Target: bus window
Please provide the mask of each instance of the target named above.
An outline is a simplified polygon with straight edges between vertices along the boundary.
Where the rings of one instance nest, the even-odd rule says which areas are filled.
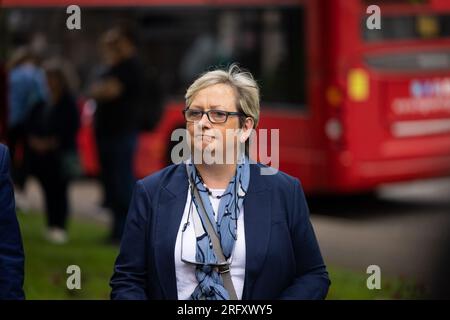
[[[261,96],[263,105],[267,104],[290,108],[300,108],[306,106],[306,66],[304,18],[303,9],[299,7],[268,8],[257,7],[255,8],[235,8],[193,9],[177,12],[177,10],[148,12],[146,19],[155,34],[164,34],[170,38],[155,44],[155,46],[165,45],[169,46],[166,53],[161,59],[161,63],[169,68],[173,66],[177,66],[170,83],[170,93],[181,97],[189,84],[201,73],[215,66],[225,66],[230,63],[237,62],[244,68],[249,69],[261,85]],[[167,34],[171,27],[177,34]],[[172,55],[173,59],[166,59]],[[175,56],[176,51],[180,56]],[[171,20],[171,24],[166,23]]]
[[[410,15],[388,16],[382,16],[381,21],[382,29],[373,29],[371,30],[366,27],[366,19],[363,18],[361,30],[362,32],[363,39],[368,42],[379,42],[389,40],[404,40],[427,39],[432,39],[450,37],[450,15],[446,14],[438,15],[426,14],[428,15]]]
[[[306,31],[304,27],[305,22],[304,11],[300,9],[296,10],[284,10],[280,12],[266,12],[263,18],[263,29],[261,30],[263,42],[263,54],[261,61],[260,77],[262,86],[262,100],[269,102],[275,107],[279,102],[281,106],[290,106],[296,108],[305,108],[307,101],[306,91],[307,93],[306,44],[305,37]]]

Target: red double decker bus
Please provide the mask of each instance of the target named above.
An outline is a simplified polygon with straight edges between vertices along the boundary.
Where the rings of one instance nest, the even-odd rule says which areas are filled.
[[[146,63],[153,66],[167,97],[162,119],[153,132],[141,133],[136,161],[136,176],[143,176],[167,165],[172,130],[184,125],[182,114],[184,90],[194,78],[211,66],[237,62],[252,72],[261,86],[262,112],[259,128],[279,130],[279,149],[280,169],[301,179],[307,192],[352,192],[370,190],[382,183],[450,175],[450,2],[442,0],[392,0],[378,1],[356,0],[138,0],[78,0],[82,15],[82,29],[70,31],[65,28],[67,0],[4,0],[2,6],[2,26],[7,31],[6,50],[11,50],[25,33],[30,41],[46,42],[47,47],[73,63],[81,79],[80,96],[98,59],[95,44],[100,34],[120,20],[134,21],[141,42],[138,50]],[[92,126],[92,103],[82,103],[83,126],[79,134],[80,151],[86,173],[94,175],[98,172]],[[366,22],[370,15],[366,12],[368,5],[379,5],[381,17],[381,29],[368,29]]]

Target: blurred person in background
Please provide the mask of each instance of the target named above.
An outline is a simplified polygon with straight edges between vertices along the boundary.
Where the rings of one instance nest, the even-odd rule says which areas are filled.
[[[23,192],[28,172],[28,145],[26,140],[27,130],[26,124],[29,118],[31,111],[38,105],[48,103],[48,89],[44,72],[37,62],[37,58],[28,47],[19,47],[13,53],[8,63],[9,74],[8,81],[8,86],[9,90],[8,95],[9,100],[8,107],[7,137],[12,159],[12,176],[17,188],[16,191],[16,197],[17,205],[25,210],[27,207],[26,199]]]
[[[105,70],[91,86],[90,93],[97,103],[97,108],[95,114],[95,130],[102,181],[106,206],[112,210],[113,216],[113,222],[109,242],[113,244],[119,244],[123,231],[128,205],[131,199],[132,191],[135,179],[133,172],[133,161],[136,148],[139,128],[139,113],[144,95],[145,75],[137,54],[136,39],[132,31],[126,28],[116,27],[106,32],[101,39],[101,49],[104,62],[106,66]]]
[[[18,221],[16,216],[13,185],[10,175],[10,159],[8,150],[5,145],[0,144],[0,300],[24,299],[23,285],[24,277],[24,254]]]
[[[67,239],[68,196],[67,192],[69,180],[75,175],[74,171],[76,166],[76,135],[79,128],[79,116],[75,100],[69,89],[67,79],[61,64],[57,60],[46,63],[45,69],[50,95],[50,102],[46,104],[40,104],[33,109],[28,123],[28,141],[30,148],[30,171],[39,181],[43,189],[45,197],[48,230],[46,235],[48,240],[55,243],[65,243]]]

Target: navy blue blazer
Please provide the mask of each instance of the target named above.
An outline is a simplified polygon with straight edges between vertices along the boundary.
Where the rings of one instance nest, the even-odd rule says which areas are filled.
[[[260,168],[265,166],[252,163],[249,189],[244,200],[244,222],[246,246],[246,268],[243,295],[243,300],[256,299],[324,299],[327,294],[330,282],[309,217],[309,211],[299,180],[279,171],[276,175],[260,175]],[[183,164],[170,166],[137,182],[129,210],[125,229],[110,285],[112,288],[111,299],[177,299],[177,291],[174,256],[176,238],[184,210],[188,191],[188,178]]]
[[[23,285],[24,275],[24,255],[21,237],[15,210],[15,205],[13,187],[9,172],[10,168],[10,159],[8,150],[6,146],[0,144],[0,299],[24,299]]]

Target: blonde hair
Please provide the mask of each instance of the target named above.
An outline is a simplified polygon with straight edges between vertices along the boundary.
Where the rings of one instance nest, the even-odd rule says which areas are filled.
[[[190,85],[185,94],[186,108],[189,108],[195,95],[201,90],[210,86],[218,84],[227,84],[235,91],[236,101],[236,106],[239,111],[244,113],[247,117],[251,117],[254,122],[254,128],[258,126],[260,111],[260,97],[259,88],[257,83],[250,72],[241,70],[237,64],[234,63],[229,66],[228,70],[218,69],[211,71],[205,72]],[[239,124],[243,125],[244,121]]]

